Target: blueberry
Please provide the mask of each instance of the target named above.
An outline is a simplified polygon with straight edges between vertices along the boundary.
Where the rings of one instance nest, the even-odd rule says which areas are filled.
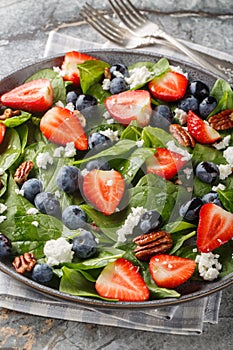
[[[0,258],[6,258],[10,256],[12,251],[12,246],[11,242],[9,238],[3,234],[0,233]]]
[[[162,218],[160,214],[155,210],[150,210],[141,215],[141,216],[138,223],[134,228],[133,233],[134,235],[139,234],[144,234],[157,230],[162,223]]]
[[[189,85],[187,92],[195,97],[200,101],[201,101],[206,97],[209,95],[209,88],[204,82],[196,80],[197,81],[192,81]]]
[[[107,146],[105,145],[112,141],[106,136],[105,135],[98,132],[95,132],[91,134],[88,139],[88,143],[90,148],[91,149],[97,146]]]
[[[200,209],[203,204],[203,200],[197,197],[194,197],[189,201],[181,205],[179,212],[180,216],[181,216],[186,220],[192,222],[198,219]]]
[[[203,203],[213,203],[221,207],[222,207],[222,204],[218,196],[218,193],[213,191],[212,191],[208,193],[203,196],[202,199]]]
[[[111,80],[109,89],[111,94],[117,94],[123,92],[127,90],[129,90],[129,85],[125,80],[124,78],[120,77],[116,77]]]
[[[86,225],[87,220],[87,216],[85,212],[77,205],[71,205],[64,209],[64,210],[62,213],[62,221],[66,227],[70,228],[68,229],[74,230],[85,227]]]
[[[181,109],[187,113],[188,113],[189,110],[192,110],[193,112],[197,112],[199,107],[199,102],[197,98],[192,95],[189,95],[181,100],[178,104],[178,108]]]
[[[50,215],[55,217],[59,219],[61,218],[61,210],[59,201],[58,201],[52,193],[48,192],[42,192],[38,194],[37,194],[35,198],[34,203],[37,209],[42,213]]]
[[[69,104],[67,103],[72,103],[74,106],[76,103],[76,101],[78,97],[78,94],[74,91],[69,91],[66,96],[66,103]]]
[[[83,259],[92,257],[96,252],[97,250],[97,243],[94,236],[91,232],[84,230],[82,230],[81,234],[73,239],[72,242],[72,249],[74,252],[76,257]]]
[[[166,105],[158,105],[153,108],[153,112],[150,121],[150,125],[153,127],[157,127],[167,130],[169,129],[169,125],[172,123],[173,119],[173,117],[171,109]]]
[[[33,280],[39,283],[44,283],[48,282],[52,279],[53,275],[53,271],[51,267],[47,264],[46,263],[42,263],[40,264],[36,264],[33,269],[32,271],[32,275],[31,276]]]
[[[128,67],[123,64],[115,64],[110,67],[111,79],[112,79],[119,76],[119,73],[123,75],[123,77],[129,77]]]
[[[35,178],[32,178],[24,182],[21,188],[21,189],[23,192],[24,197],[28,200],[33,203],[36,195],[42,191],[42,182],[39,180]]]
[[[196,175],[202,182],[212,184],[217,183],[219,180],[219,176],[220,174],[219,169],[217,165],[211,162],[207,161],[203,161],[198,164],[196,168]]]
[[[64,167],[60,168],[57,174],[56,180],[58,187],[62,189],[64,192],[69,193],[74,193],[79,187],[79,176],[80,172],[78,168],[74,166],[62,166]]]
[[[203,99],[201,103],[199,105],[199,113],[202,118],[206,118],[215,108],[217,105],[217,100],[212,96],[207,96],[207,97]]]
[[[86,166],[86,170],[89,171],[93,170],[94,169],[106,170],[110,170],[110,166],[108,162],[103,158],[99,158],[97,159],[92,160],[88,162],[87,162]]]
[[[97,99],[94,97],[90,95],[86,94],[82,94],[80,95],[79,95],[76,101],[75,108],[80,111],[87,108],[97,105]]]

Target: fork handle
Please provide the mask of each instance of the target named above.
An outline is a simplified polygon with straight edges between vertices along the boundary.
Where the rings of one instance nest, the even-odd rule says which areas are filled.
[[[222,71],[212,64],[205,59],[203,59],[200,55],[196,54],[193,50],[189,48],[173,37],[166,33],[162,31],[159,31],[159,36],[167,41],[179,49],[192,59],[195,63],[222,78],[226,80],[230,79],[227,75],[222,72]]]

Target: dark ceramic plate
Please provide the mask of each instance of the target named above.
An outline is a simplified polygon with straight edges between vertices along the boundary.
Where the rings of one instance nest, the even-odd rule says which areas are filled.
[[[62,299],[88,305],[94,307],[99,307],[123,309],[132,308],[137,309],[149,307],[157,308],[158,307],[178,304],[195,299],[207,296],[212,293],[216,292],[225,288],[233,283],[233,273],[215,281],[211,282],[190,281],[181,288],[181,297],[178,299],[164,299],[141,302],[109,302],[101,300],[75,296],[67,294],[35,282],[26,277],[16,273],[13,267],[9,264],[0,261],[0,270],[17,280],[44,294],[49,298]],[[110,50],[89,50],[87,53],[112,64],[117,62],[128,65],[140,61],[156,61],[163,56],[152,53],[147,53],[140,51]],[[21,84],[30,76],[37,71],[44,68],[51,68],[54,66],[60,66],[64,56],[57,56],[51,58],[45,59],[26,67],[22,68],[6,77],[0,83],[0,95],[16,86]],[[187,72],[192,80],[196,79],[205,81],[210,86],[212,86],[217,77],[199,68],[184,61],[176,60],[171,57],[167,57],[172,65],[178,65]]]

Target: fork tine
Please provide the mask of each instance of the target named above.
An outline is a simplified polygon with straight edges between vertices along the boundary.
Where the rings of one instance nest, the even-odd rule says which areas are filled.
[[[117,15],[123,23],[131,29],[135,29],[141,24],[145,22],[145,20],[142,16],[138,14],[138,11],[135,11],[135,7],[129,2],[126,4],[121,0],[109,0],[109,2],[113,10]]]

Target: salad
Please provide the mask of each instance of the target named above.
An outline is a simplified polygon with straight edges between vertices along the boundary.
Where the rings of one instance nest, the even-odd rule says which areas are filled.
[[[178,67],[172,66],[166,58],[151,62],[136,62],[129,66],[117,62],[113,65],[83,53],[71,51],[65,54],[61,66],[39,70],[27,79],[24,84],[2,94],[0,98],[0,259],[11,263],[17,272],[35,281],[68,294],[110,301],[128,301],[139,302],[156,299],[181,297],[183,288],[195,281],[204,283],[216,280],[233,272],[233,131],[233,92],[231,86],[220,78],[210,87],[203,81],[192,79]]]

